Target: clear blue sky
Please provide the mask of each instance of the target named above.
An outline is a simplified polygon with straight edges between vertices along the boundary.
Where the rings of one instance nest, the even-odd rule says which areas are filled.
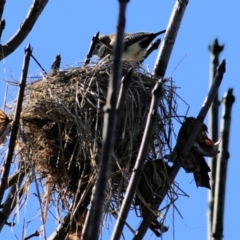
[[[225,48],[220,58],[226,58],[227,64],[227,70],[219,94],[220,98],[229,87],[234,88],[234,93],[236,97],[236,101],[233,107],[230,146],[230,155],[227,179],[225,224],[224,234],[225,239],[240,239],[240,219],[238,215],[240,211],[240,194],[237,186],[240,181],[240,154],[238,150],[239,142],[239,129],[238,125],[240,121],[238,96],[240,95],[240,69],[239,65],[240,61],[240,29],[239,25],[240,19],[240,1],[236,0],[191,0],[186,10],[167,71],[166,76],[171,75],[179,88],[178,93],[190,106],[189,117],[197,115],[205,97],[209,86],[209,73],[210,55],[208,51],[208,46],[217,36],[220,44],[224,44]],[[21,73],[23,49],[29,42],[34,48],[33,54],[48,72],[55,56],[60,53],[62,57],[62,68],[68,67],[85,58],[92,36],[98,31],[102,34],[115,32],[116,26],[118,1],[95,1],[91,0],[85,1],[74,0],[68,1],[59,1],[49,0],[48,4],[28,37],[14,53],[2,61],[0,69],[0,103],[2,107],[5,85],[5,81],[14,79],[18,81]],[[207,231],[206,217],[207,211],[207,198],[208,190],[196,187],[191,175],[186,175],[182,169],[176,181],[191,198],[181,197],[176,204],[183,217],[182,220],[176,211],[172,211],[167,215],[166,223],[169,227],[169,232],[164,234],[163,239],[167,240],[174,239],[192,239],[199,240],[206,239]],[[126,31],[130,32],[139,31],[158,31],[166,28],[175,0],[162,1],[152,0],[153,1],[131,0],[127,8],[127,14]],[[2,38],[2,43],[6,42],[14,33],[24,18],[32,1],[26,0],[21,2],[9,0],[6,4],[3,16],[6,20],[6,26]],[[0,239],[15,239],[9,228],[5,227]],[[157,53],[153,53],[145,62],[152,70]],[[31,60],[29,74],[36,72],[40,68]],[[186,107],[180,107],[178,111],[179,115],[185,115]],[[20,239],[21,224],[14,229]],[[130,222],[133,228],[138,227],[139,221],[131,222],[131,217]],[[109,239],[109,234],[105,233],[103,239]],[[37,203],[33,203],[30,207],[36,209]],[[37,220],[33,229],[37,231]],[[33,232],[29,229],[27,235]],[[131,239],[130,234],[126,239]],[[209,123],[206,118],[205,123]],[[152,239],[156,239],[152,234]]]

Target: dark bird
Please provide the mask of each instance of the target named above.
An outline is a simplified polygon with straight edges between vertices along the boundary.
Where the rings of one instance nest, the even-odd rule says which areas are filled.
[[[215,157],[219,152],[218,147],[220,140],[216,143],[209,139],[207,135],[208,131],[207,126],[203,123],[201,128],[186,158],[183,159],[180,155],[185,143],[191,132],[194,125],[197,119],[193,117],[186,117],[179,131],[176,145],[173,152],[170,157],[171,160],[175,161],[176,157],[180,156],[181,160],[181,165],[187,173],[193,173],[195,181],[197,186],[205,187],[210,189],[209,178],[208,174],[211,170],[205,161],[204,156]]]
[[[135,202],[136,206],[139,206],[140,213],[143,219],[147,212],[150,204],[155,204],[160,203],[161,198],[160,198],[159,194],[162,189],[168,182],[168,175],[170,170],[170,166],[162,159],[158,159],[153,161],[148,161],[145,163],[143,172],[137,189],[137,193],[135,196]],[[167,227],[157,220],[156,216],[149,227],[155,234],[159,238],[164,232],[168,231],[168,227]]]
[[[61,55],[59,54],[57,55],[56,56],[52,65],[51,68],[52,71],[55,72],[59,70],[61,62]]]
[[[144,60],[146,56],[147,52],[147,50],[150,44],[157,36],[166,32],[166,30],[164,30],[156,33],[146,32],[137,32],[132,34],[130,33],[125,33],[123,43],[123,52],[122,59],[126,60],[130,62],[140,62]],[[113,48],[116,42],[116,34],[111,34],[109,35],[105,35],[99,36],[99,43],[95,45],[95,48],[92,55],[96,55],[98,58],[102,59],[109,55],[111,60],[113,52]]]

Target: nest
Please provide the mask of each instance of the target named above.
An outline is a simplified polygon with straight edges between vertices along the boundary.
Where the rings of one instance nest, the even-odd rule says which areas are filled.
[[[78,192],[83,205],[87,206],[90,201],[92,187],[96,179],[101,151],[103,123],[103,107],[106,101],[109,77],[111,70],[111,66],[106,64],[101,66],[95,65],[87,67],[74,68],[48,75],[39,81],[28,84],[25,94],[21,117],[23,126],[18,143],[18,149],[22,159],[29,163],[29,156],[41,177],[46,178],[48,183],[51,183],[51,191],[58,192],[63,204],[67,205],[66,196],[71,199]],[[138,68],[133,71],[132,80],[128,92],[123,114],[117,126],[109,180],[108,193],[105,206],[106,213],[114,209],[118,209],[125,192],[139,149],[142,138],[151,101],[151,92],[157,80],[144,70]],[[164,96],[159,105],[158,118],[147,159],[152,160],[162,157],[165,151],[169,151],[169,137],[171,126],[171,115],[173,110],[175,111],[174,101],[176,101],[175,88],[171,86],[164,86]],[[123,76],[127,73],[129,66],[123,64]]]

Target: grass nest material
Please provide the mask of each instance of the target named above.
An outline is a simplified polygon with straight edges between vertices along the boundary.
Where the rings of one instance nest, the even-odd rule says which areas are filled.
[[[23,130],[18,143],[21,158],[29,162],[29,156],[41,177],[51,183],[51,192],[58,192],[61,199],[74,196],[78,189],[80,199],[88,206],[92,188],[96,179],[101,151],[103,123],[103,108],[106,100],[109,77],[111,73],[111,66],[106,64],[100,66],[95,64],[85,67],[73,68],[45,76],[40,80],[27,85],[21,117],[23,125]],[[119,207],[138,153],[144,130],[151,99],[151,93],[157,79],[143,69],[136,68],[133,72],[132,79],[121,120],[118,124],[112,159],[112,163],[105,209],[106,212]],[[148,159],[154,160],[162,156],[170,148],[171,116],[176,109],[176,102],[175,87],[166,85],[163,92],[164,95],[159,105],[158,119],[154,131],[154,136],[150,144]],[[130,66],[123,64],[123,77],[127,72]]]

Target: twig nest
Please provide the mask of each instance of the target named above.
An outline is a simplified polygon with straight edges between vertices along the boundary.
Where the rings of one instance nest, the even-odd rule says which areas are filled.
[[[40,174],[50,177],[53,184],[60,184],[62,188],[66,187],[71,193],[75,193],[80,180],[83,190],[89,184],[90,176],[98,169],[102,140],[103,116],[103,107],[105,104],[107,93],[109,77],[111,73],[111,65],[94,66],[88,67],[73,68],[66,71],[60,72],[53,76],[49,75],[45,77],[40,81],[29,84],[26,91],[23,106],[22,115],[24,134],[22,138],[23,140],[18,143],[22,149],[20,152],[24,160],[28,160],[30,156]],[[146,123],[146,119],[151,99],[151,92],[157,80],[147,73],[138,68],[134,70],[123,114],[117,129],[115,145],[113,155],[113,162],[111,176],[114,187],[120,183],[124,171],[125,177],[129,175],[136,158]],[[124,76],[130,67],[124,64],[123,71]],[[154,139],[152,144],[154,147]]]

